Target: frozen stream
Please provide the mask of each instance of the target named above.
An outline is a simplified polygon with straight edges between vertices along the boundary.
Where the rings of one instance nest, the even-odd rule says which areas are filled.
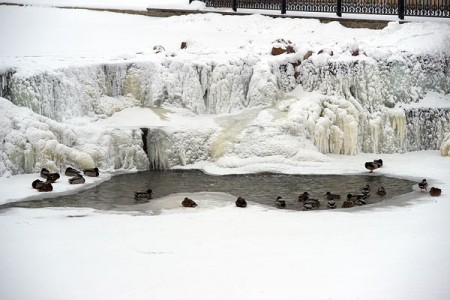
[[[35,208],[40,207],[88,207],[103,210],[129,210],[148,211],[156,213],[162,209],[179,208],[184,197],[188,196],[197,201],[199,206],[220,206],[228,204],[238,196],[242,196],[249,202],[255,202],[272,207],[277,196],[281,196],[286,200],[288,209],[297,210],[303,210],[302,204],[297,201],[297,196],[305,191],[321,201],[321,209],[326,209],[325,192],[339,193],[343,199],[350,193],[360,193],[362,187],[368,184],[372,187],[367,203],[372,204],[403,194],[411,192],[414,182],[408,180],[372,175],[288,175],[263,173],[258,174],[212,176],[199,171],[175,170],[177,171],[149,171],[115,176],[110,180],[95,187],[76,194],[43,200],[36,200],[13,203],[2,206],[0,208],[15,207]],[[134,191],[144,191],[150,188],[154,191],[153,198],[149,203],[134,200]],[[206,194],[207,201],[195,197],[206,198],[202,192],[224,193],[233,195],[233,197],[221,197],[217,195],[211,198],[224,200],[210,200]],[[383,197],[377,195],[376,190],[381,186],[385,187],[387,195]],[[343,200],[337,202],[338,208],[342,206]]]

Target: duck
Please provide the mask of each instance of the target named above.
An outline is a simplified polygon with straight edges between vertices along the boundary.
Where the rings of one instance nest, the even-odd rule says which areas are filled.
[[[355,201],[359,198],[366,199],[367,197],[368,196],[361,193],[362,194],[354,194],[350,193],[348,194],[347,195],[347,201]]]
[[[327,200],[340,200],[341,196],[338,194],[333,194],[329,192],[328,191],[325,195],[327,196]]]
[[[303,210],[305,211],[309,211],[313,209],[313,205],[312,202],[305,202],[303,205]]]
[[[144,192],[140,191],[134,193],[134,199],[138,200],[141,199],[152,199],[152,189],[149,189]]]
[[[365,205],[367,204],[364,197],[357,197],[356,201],[353,203],[359,206]]]
[[[43,182],[41,186],[40,184],[39,187],[35,188],[40,192],[49,192],[53,190],[53,187],[51,183]]]
[[[278,196],[276,199],[275,204],[277,208],[285,208],[286,206],[286,202],[283,200],[281,196]]]
[[[352,200],[348,200],[348,199],[344,201],[342,205],[342,208],[349,208],[354,207],[354,202]]]
[[[441,189],[435,187],[431,187],[429,192],[431,196],[440,196],[441,194]]]
[[[384,187],[379,187],[377,191],[377,194],[381,196],[385,196],[386,195],[386,191]]]
[[[37,179],[33,181],[32,184],[32,188],[37,189],[38,189],[44,185],[45,185],[45,182],[40,180],[41,179]]]
[[[335,209],[337,206],[335,200],[331,199],[329,199],[327,205],[327,207],[331,209]]]
[[[320,206],[321,205],[319,200],[318,199],[308,198],[304,203],[304,209],[306,206],[306,208],[310,206],[311,206],[311,209],[318,209]]]
[[[58,179],[60,178],[60,174],[58,173],[48,173],[46,179],[47,179],[46,182],[49,183],[53,183]]]
[[[305,192],[303,193],[298,196],[298,202],[302,202],[306,201],[309,197],[310,196],[308,192]]]
[[[198,205],[193,200],[186,197],[185,197],[181,204],[182,204],[183,207],[195,207]]]
[[[235,203],[236,206],[238,207],[245,208],[247,205],[247,203],[245,199],[241,197],[238,197]]]
[[[50,173],[48,169],[44,168],[42,168],[40,172],[40,176],[43,178],[47,178],[47,175]]]
[[[378,164],[374,162],[366,162],[365,164],[365,168],[369,170],[370,174],[371,173],[376,169],[378,168]]]
[[[85,183],[85,179],[82,175],[78,174],[79,175],[73,176],[74,177],[68,179],[68,182],[71,184],[81,184]]]
[[[97,167],[96,167],[92,169],[87,169],[83,170],[84,175],[91,177],[98,177],[99,175],[99,171]]]
[[[383,162],[382,159],[375,159],[374,162],[375,163],[379,166],[377,167],[380,168],[383,166]]]
[[[361,193],[367,197],[370,192],[370,185],[368,184],[363,187],[361,192],[363,192]]]
[[[72,177],[80,175],[81,172],[71,167],[67,167],[69,168],[66,168],[65,173],[66,176]]]
[[[418,185],[421,191],[427,191],[427,188],[428,184],[426,180],[427,179],[423,179],[422,181],[418,183]]]

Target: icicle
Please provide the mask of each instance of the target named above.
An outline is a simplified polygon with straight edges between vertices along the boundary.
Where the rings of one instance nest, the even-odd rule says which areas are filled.
[[[315,144],[321,154],[322,153],[329,153],[330,151],[329,147],[330,127],[330,120],[327,118],[321,117],[316,121],[315,132],[314,130]]]
[[[396,110],[392,110],[391,113],[390,117],[392,128],[394,131],[398,139],[399,143],[399,148],[402,149],[404,148],[404,143],[406,135],[406,116],[404,110],[400,109]]]
[[[373,153],[377,153],[379,148],[379,144],[381,131],[381,122],[382,124],[381,118],[378,117],[369,121],[370,135],[372,142],[372,149]]]
[[[153,130],[155,131],[150,131],[147,137],[148,153],[148,157],[150,164],[150,169],[161,170],[165,170],[170,167],[169,162],[169,154],[171,146],[171,142],[169,138],[163,131],[159,130]]]

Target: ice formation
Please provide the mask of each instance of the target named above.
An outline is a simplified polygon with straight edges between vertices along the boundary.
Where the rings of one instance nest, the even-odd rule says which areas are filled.
[[[195,62],[177,57],[155,56],[153,60],[93,65],[47,70],[29,75],[11,71],[3,72],[0,79],[2,95],[10,100],[1,99],[2,110],[1,153],[0,175],[32,172],[45,165],[57,169],[68,164],[82,167],[98,166],[107,169],[144,169],[149,168],[162,169],[209,160],[228,167],[264,158],[268,161],[323,161],[327,153],[351,155],[361,152],[388,153],[440,148],[442,155],[449,155],[449,126],[450,60],[444,56],[414,56],[406,53],[383,59],[368,56],[362,50],[355,56],[347,49],[333,49],[304,56],[304,51],[270,59],[247,57],[216,61],[212,58]],[[204,128],[193,131],[188,129],[148,127],[146,154],[143,149],[141,129],[105,128],[87,133],[83,127],[67,125],[78,118],[86,118],[92,121],[109,117],[122,110],[133,106],[182,109],[193,114],[209,114],[216,119],[221,129]],[[430,108],[410,106],[433,92],[443,97],[442,106]],[[27,107],[35,113],[25,111],[17,107]],[[13,110],[21,111],[15,114],[7,114]]]

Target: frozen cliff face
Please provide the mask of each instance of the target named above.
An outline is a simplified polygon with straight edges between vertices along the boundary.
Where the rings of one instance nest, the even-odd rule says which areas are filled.
[[[25,173],[37,172],[44,167],[52,171],[63,171],[67,165],[81,169],[91,168],[96,166],[103,169],[135,169],[142,170],[148,168],[148,160],[145,153],[142,149],[142,141],[140,133],[132,130],[104,129],[87,126],[78,126],[63,124],[34,113],[26,108],[16,106],[7,99],[0,98],[0,176],[6,176]]]
[[[4,131],[3,149],[2,174],[11,173],[30,172],[52,161],[55,168],[67,163],[80,166],[94,165],[105,168],[148,168],[163,169],[210,159],[225,166],[268,158],[278,162],[288,158],[292,161],[327,160],[322,154],[330,153],[352,155],[361,152],[388,153],[440,148],[445,155],[449,128],[450,60],[443,56],[418,57],[405,53],[383,58],[360,51],[344,49],[333,49],[305,55],[305,51],[274,58],[251,57],[215,60],[208,57],[197,62],[175,57],[158,56],[146,61],[127,61],[106,65],[94,65],[43,71],[29,75],[4,71],[1,80],[2,92],[17,106],[30,108],[45,125],[28,125],[20,131],[15,124],[24,124],[10,116],[3,120],[5,127],[18,130],[14,137]],[[140,129],[121,129],[107,128],[95,130],[69,126],[73,120],[82,117],[91,120],[105,119],[122,110],[135,106],[164,108],[175,111],[182,109],[194,114],[209,114],[217,118],[222,130],[145,127],[150,129],[146,138],[148,159],[143,151]],[[438,106],[428,107],[427,96],[433,93],[442,99]],[[25,136],[27,132],[44,138],[34,140]]]

